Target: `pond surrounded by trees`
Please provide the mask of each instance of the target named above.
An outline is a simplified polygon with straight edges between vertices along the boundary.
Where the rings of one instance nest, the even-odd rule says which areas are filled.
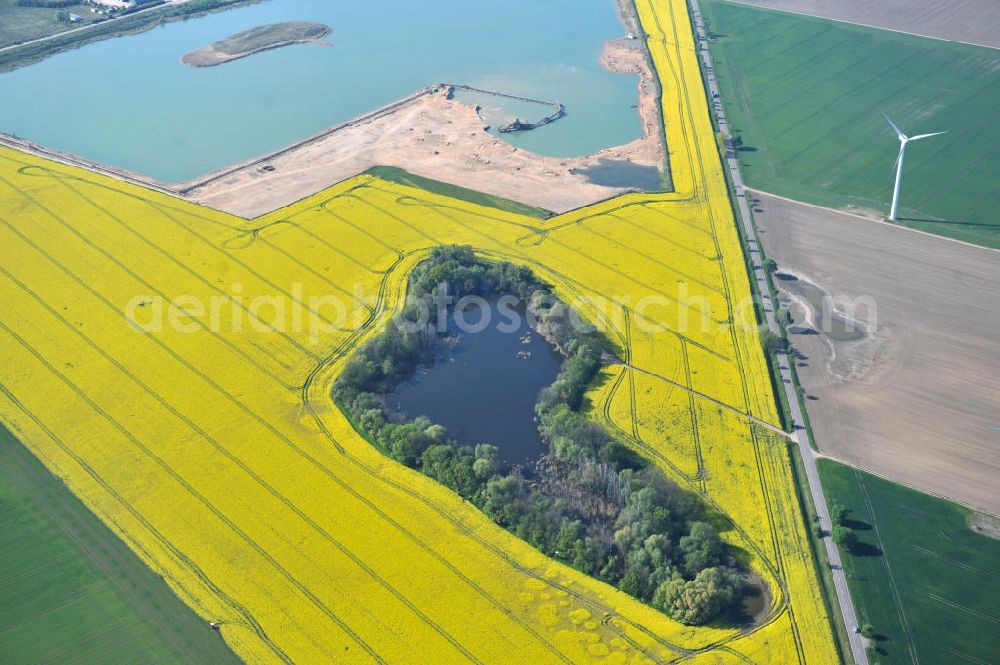
[[[408,419],[423,415],[443,427],[457,440],[469,443],[488,443],[498,447],[500,461],[509,464],[532,463],[546,451],[535,418],[535,405],[541,390],[555,380],[562,358],[545,340],[530,327],[523,307],[511,310],[501,307],[495,300],[488,303],[488,315],[477,305],[469,306],[463,319],[472,325],[486,325],[481,331],[461,331],[453,320],[448,334],[449,342],[442,344],[434,365],[418,369],[412,380],[403,382],[387,400],[388,407]],[[515,314],[517,318],[516,325],[510,320]]]
[[[474,503],[492,520],[545,553],[648,604],[686,625],[745,623],[743,618],[731,616],[754,608],[741,602],[751,584],[699,498],[679,486],[589,416],[587,392],[616,350],[604,333],[587,323],[526,267],[483,259],[466,246],[437,247],[410,274],[407,303],[382,332],[355,351],[334,384],[333,396],[361,434],[391,458],[427,475]],[[539,392],[533,409],[545,453],[524,466],[505,464],[496,445],[458,438],[439,422],[419,416],[409,420],[392,407],[400,386],[436,360],[452,338],[439,322],[455,317],[455,306],[437,306],[445,292],[456,300],[468,296],[501,301],[512,295],[531,313],[535,331],[564,356],[555,379]],[[471,369],[451,390],[481,390],[491,376]],[[453,422],[462,408],[435,395],[439,416]],[[492,402],[476,405],[503,414],[509,394],[503,390],[493,393]],[[504,338],[474,337],[467,342],[502,343]],[[485,353],[486,358],[499,359],[500,354]]]

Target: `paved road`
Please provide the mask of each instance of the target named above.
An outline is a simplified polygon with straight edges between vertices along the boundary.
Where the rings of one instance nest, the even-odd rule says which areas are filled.
[[[782,385],[792,412],[793,430],[792,438],[798,445],[805,468],[810,493],[818,514],[820,527],[824,534],[823,540],[831,566],[833,579],[855,662],[859,665],[869,665],[863,636],[852,632],[858,622],[853,602],[850,596],[838,549],[830,536],[832,525],[828,507],[822,490],[813,449],[811,448],[790,367],[792,360],[788,353],[779,353],[778,360]],[[760,294],[768,328],[775,334],[781,334],[775,315],[775,309],[768,283],[768,277],[763,267],[763,258],[756,232],[751,220],[748,200],[752,196],[744,187],[734,153],[730,150],[725,161],[735,188],[742,230],[750,249],[753,274]],[[698,1],[690,0],[698,42],[697,48],[705,64],[712,111],[727,142],[731,139],[730,129],[721,103]]]

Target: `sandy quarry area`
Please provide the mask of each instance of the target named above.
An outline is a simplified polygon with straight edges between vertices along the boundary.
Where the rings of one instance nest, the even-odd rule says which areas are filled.
[[[733,0],[740,3],[827,18],[936,38],[964,42],[1000,49],[1000,3],[996,0],[943,0],[936,2],[924,0]]]
[[[1000,398],[1000,253],[829,210],[755,193],[762,211],[756,214],[766,254],[776,260],[780,268],[804,276],[830,293],[836,302],[860,302],[860,297],[869,296],[877,306],[877,328],[863,340],[833,343],[827,336],[801,333],[789,334],[794,346],[802,355],[796,365],[807,395],[807,406],[819,447],[824,453],[900,481],[1000,514],[997,480],[1000,476],[1000,430]],[[790,306],[796,324],[802,323],[802,310]]]
[[[396,166],[413,173],[560,212],[619,194],[626,189],[595,184],[572,170],[589,167],[601,160],[622,160],[642,165],[662,167],[664,160],[655,87],[639,41],[621,39],[607,43],[601,60],[607,67],[615,71],[640,74],[640,105],[645,137],[583,158],[551,158],[520,149],[487,132],[474,107],[448,98],[446,87],[417,99],[388,114],[331,132],[272,159],[258,161],[186,192],[186,196],[199,203],[249,218],[277,209],[376,165]],[[181,187],[189,189],[196,183],[187,183]]]

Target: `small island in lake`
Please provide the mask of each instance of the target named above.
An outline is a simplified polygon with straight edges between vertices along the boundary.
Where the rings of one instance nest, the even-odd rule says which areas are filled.
[[[180,59],[183,64],[196,67],[210,67],[258,53],[262,51],[299,43],[318,43],[326,45],[321,39],[331,32],[331,28],[324,24],[314,22],[292,21],[258,26],[231,36],[223,40],[215,42],[204,48],[188,53]]]

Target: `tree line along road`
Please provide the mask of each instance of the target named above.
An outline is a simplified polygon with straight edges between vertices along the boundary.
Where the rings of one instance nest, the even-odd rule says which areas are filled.
[[[817,470],[815,454],[811,446],[791,371],[791,358],[786,350],[779,350],[777,354],[781,383],[791,411],[793,430],[791,437],[797,444],[806,472],[807,483],[818,517],[824,543],[830,564],[832,576],[854,660],[857,665],[869,665],[864,637],[854,631],[858,621],[837,546],[831,538],[832,522]],[[769,277],[763,266],[763,255],[751,217],[747,199],[748,193],[742,181],[735,154],[727,149],[726,163],[735,191],[741,231],[748,245],[753,276],[762,299],[762,306],[768,328],[773,334],[780,335],[781,331],[775,315],[775,308],[768,282]],[[689,0],[698,43],[696,47],[703,59],[712,110],[717,124],[728,146],[731,140],[731,130],[726,118],[714,73],[706,32],[697,0]]]

